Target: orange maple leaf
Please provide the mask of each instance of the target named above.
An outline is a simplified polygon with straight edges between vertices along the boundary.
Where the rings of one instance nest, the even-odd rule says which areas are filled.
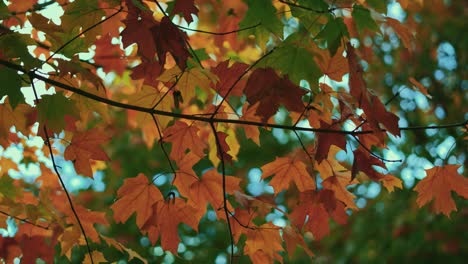
[[[200,157],[204,156],[204,149],[206,148],[206,144],[197,134],[199,130],[196,126],[190,125],[190,127],[187,123],[178,120],[171,126],[165,129],[164,134],[164,139],[167,141],[172,143],[172,147],[170,155],[171,159],[177,160],[184,155],[186,150],[189,149],[196,155]]]
[[[275,174],[269,184],[273,186],[275,194],[279,193],[279,192],[288,188],[291,181],[294,181],[299,191],[303,192],[309,190],[314,190],[316,187],[315,182],[307,171],[306,166],[302,161],[298,160],[294,160],[288,157],[277,157],[274,161],[267,164],[261,167],[261,169],[263,172],[262,177],[263,179]]]
[[[273,263],[275,260],[281,262],[282,258],[278,252],[283,250],[282,245],[282,240],[279,231],[279,227],[276,226],[269,222],[257,228],[247,230],[247,239],[245,243],[244,251],[251,259],[253,263]]]
[[[64,153],[64,158],[67,160],[72,160],[77,173],[81,174],[85,176],[92,177],[93,173],[89,160],[91,159],[96,160],[108,161],[109,159],[108,155],[98,146],[106,141],[111,138],[103,132],[95,128],[84,132],[75,132],[72,139],[71,143],[66,149]]]
[[[207,203],[211,204],[215,211],[218,211],[218,209],[223,208],[223,201],[224,197],[223,192],[222,176],[214,169],[205,172],[200,180],[193,183],[190,187],[190,202],[192,202],[199,207],[199,214],[203,216],[206,211],[206,207]],[[240,191],[239,182],[240,184],[241,179],[236,177],[230,176],[226,176],[226,193],[231,194],[235,191]],[[221,213],[217,216],[224,217],[224,213]]]
[[[178,235],[178,226],[181,222],[186,224],[196,231],[198,231],[198,226],[199,220],[196,216],[196,208],[189,206],[183,199],[175,197],[173,200],[161,201],[153,205],[153,212],[154,212],[143,228],[145,230],[149,230],[149,238],[154,245],[160,235],[161,239],[161,247],[171,252],[176,255],[180,239]]]
[[[444,166],[437,166],[427,170],[427,176],[415,186],[414,190],[418,192],[418,196],[416,201],[419,207],[423,206],[434,199],[433,210],[437,213],[442,213],[449,217],[452,211],[457,211],[457,208],[451,195],[451,191],[454,191],[466,199],[468,199],[468,179],[457,173],[457,170],[461,165],[446,165]]]
[[[133,213],[137,214],[136,220],[137,226],[141,228],[154,213],[152,207],[154,204],[163,199],[163,197],[158,188],[148,181],[147,177],[144,174],[140,173],[137,177],[126,179],[123,184],[119,189],[117,193],[118,199],[111,207],[114,213],[114,218],[116,222],[126,222]]]
[[[343,55],[344,48],[340,47],[332,58],[330,55],[330,51],[321,49],[318,48],[314,50],[320,55],[315,57],[315,61],[322,71],[322,72],[333,80],[338,81],[342,81],[342,76],[349,72],[348,64],[346,59]]]
[[[330,217],[340,224],[345,224],[347,220],[347,215],[345,212],[345,207],[343,203],[335,198],[333,191],[329,190],[322,190],[318,192],[311,191],[300,193],[300,204],[291,212],[290,217],[292,223],[300,230],[312,232],[316,240],[319,240],[330,233],[329,223]]]

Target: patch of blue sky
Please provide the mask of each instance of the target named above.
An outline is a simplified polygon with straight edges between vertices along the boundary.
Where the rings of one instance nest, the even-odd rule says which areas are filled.
[[[14,219],[10,217],[6,219],[6,228],[0,228],[0,236],[3,237],[14,237],[18,229],[16,223],[15,219]]]
[[[153,176],[153,183],[157,186],[161,186],[165,184],[168,180],[168,175],[161,173],[159,173]]]
[[[455,139],[451,136],[448,136],[445,140],[436,147],[436,151],[439,157],[443,159],[445,159],[449,153],[449,151],[453,148],[455,143]]]
[[[374,199],[375,198],[380,194],[381,190],[381,186],[380,184],[375,182],[371,182],[367,187],[367,191],[365,195],[366,198]]]
[[[401,6],[397,1],[393,0],[387,5],[387,16],[399,20],[397,21],[403,22],[406,17],[406,11],[405,13]]]
[[[451,71],[455,70],[457,68],[456,53],[454,47],[448,42],[443,42],[438,46],[437,53],[438,66],[443,69]]]
[[[254,168],[250,169],[247,176],[248,176],[249,182],[247,186],[247,191],[253,196],[259,196],[266,192],[267,193],[272,193],[273,187],[269,186],[266,182],[261,179],[262,171],[258,168]]]

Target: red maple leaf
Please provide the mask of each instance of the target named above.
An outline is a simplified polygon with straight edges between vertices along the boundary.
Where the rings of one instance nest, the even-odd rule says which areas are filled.
[[[194,21],[193,20],[192,15],[193,14],[197,15],[199,10],[198,9],[195,5],[193,0],[176,0],[175,3],[171,13],[171,15],[180,14],[182,14],[183,17],[188,24],[189,24]]]
[[[360,147],[353,152],[354,156],[354,159],[352,167],[352,173],[351,180],[355,179],[356,175],[360,171],[364,172],[369,178],[375,181],[380,181],[386,176],[376,171],[372,166],[377,166],[381,167],[385,169],[386,167],[384,163],[379,159],[375,157],[370,155],[370,153]]]
[[[156,46],[156,50],[160,64],[164,66],[166,59],[166,54],[169,52],[172,56],[181,70],[183,70],[187,67],[186,63],[187,59],[191,56],[186,46],[187,35],[176,27],[171,21],[168,17],[163,17],[160,23],[153,26],[151,30],[154,42]]]
[[[304,108],[302,97],[307,92],[291,82],[288,77],[280,78],[276,72],[273,68],[260,69],[256,69],[250,76],[245,87],[244,92],[247,97],[247,101],[252,105],[259,102],[256,114],[261,117],[264,122],[265,122],[276,113],[281,103],[290,111],[302,112]]]
[[[315,155],[316,161],[320,163],[323,159],[327,158],[331,145],[335,145],[344,150],[346,150],[346,138],[344,134],[326,133],[318,133],[317,146],[316,154]],[[339,130],[339,127],[337,123],[335,123],[330,126],[324,122],[320,120],[320,128],[333,129]]]
[[[108,34],[106,34],[95,42],[96,47],[94,59],[96,63],[102,66],[104,71],[108,72],[115,71],[118,75],[122,75],[126,68],[126,61],[122,58],[124,54],[121,48],[120,50],[120,45],[111,43],[112,37]]]
[[[142,63],[141,63],[132,69],[131,78],[135,80],[140,79],[144,79],[144,84],[154,87],[158,87],[157,86],[159,82],[157,76],[161,76],[160,75],[163,69],[161,65],[158,61],[154,60],[148,60],[144,58],[142,58]]]
[[[220,80],[211,86],[219,94],[224,98],[228,93],[232,96],[241,96],[243,89],[245,85],[245,81],[240,81],[233,87],[234,84],[242,73],[248,68],[248,65],[243,63],[235,62],[229,67],[229,59],[220,63],[214,68],[212,69],[212,73],[216,74]],[[229,93],[229,90],[232,86],[232,89]]]
[[[156,49],[156,45],[153,39],[148,36],[152,35],[151,29],[159,23],[153,18],[152,12],[142,10],[134,5],[131,0],[127,0],[126,3],[128,7],[128,13],[126,18],[122,22],[126,25],[125,29],[121,32],[123,47],[126,48],[134,43],[138,44],[138,54],[145,58],[150,60],[153,59]]]

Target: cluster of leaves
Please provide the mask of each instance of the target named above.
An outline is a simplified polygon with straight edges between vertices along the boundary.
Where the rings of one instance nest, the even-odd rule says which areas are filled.
[[[10,264],[19,256],[25,264],[40,258],[48,263],[61,258],[72,260],[76,251],[83,262],[115,261],[122,256],[148,263],[147,253],[134,250],[131,234],[118,229],[120,223],[148,238],[150,242],[177,255],[181,231],[201,233],[200,226],[211,211],[225,227],[226,239],[224,243],[232,260],[246,256],[254,263],[282,262],[285,257],[293,258],[298,245],[310,258],[314,255],[309,245],[311,240],[319,241],[330,233],[330,223],[345,224],[350,213],[358,210],[350,187],[370,180],[382,184],[389,192],[402,187],[402,180],[386,171],[387,160],[375,154],[386,148],[390,137],[399,137],[403,130],[413,131],[421,127],[399,127],[396,104],[384,103],[378,88],[371,89],[363,61],[373,61],[372,45],[356,45],[384,32],[391,32],[401,39],[403,56],[410,57],[417,44],[411,28],[395,19],[383,15],[387,6],[381,1],[287,1],[249,0],[245,1],[183,0],[167,1],[115,0],[31,1],[0,2],[0,73],[2,102],[0,106],[0,145],[5,149],[13,145],[23,147],[24,164],[40,164],[41,175],[32,182],[10,178],[8,171],[20,169],[10,158],[0,157],[0,223],[5,226],[6,218],[17,219],[18,230],[14,237],[0,238],[0,257]],[[448,215],[457,209],[451,194],[452,190],[466,199],[468,195],[468,180],[457,172],[461,165],[438,165],[427,170],[427,176],[415,186],[418,207],[432,202],[434,212]],[[56,162],[58,156],[72,161],[77,174],[92,178],[95,171],[104,170],[107,176],[105,193],[85,191],[72,194],[65,187],[63,178],[67,177]],[[274,191],[257,196],[247,195],[245,171],[256,166]],[[296,143],[269,154],[263,152],[272,142],[272,133],[276,129],[292,132]],[[40,12],[51,8],[63,9],[59,24],[55,23]],[[156,186],[148,175],[164,174],[171,179],[168,184]],[[279,211],[286,220],[284,225],[276,225],[266,216]],[[407,81],[429,97],[426,88],[412,77]],[[27,138],[42,137],[44,144],[32,147]],[[151,155],[137,154],[131,147],[143,145]],[[336,155],[347,152],[351,162],[339,161]],[[244,147],[256,150],[246,160]],[[450,126],[467,128],[467,121]],[[22,90],[34,99],[29,104]],[[45,87],[45,92],[39,94],[39,85]],[[84,59],[87,52],[92,52],[90,59]],[[181,26],[184,20],[191,28]],[[345,85],[335,85],[348,79]]]

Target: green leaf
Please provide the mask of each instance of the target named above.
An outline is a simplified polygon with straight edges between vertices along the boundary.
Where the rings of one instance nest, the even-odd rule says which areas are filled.
[[[239,24],[239,28],[243,28],[250,27],[256,25],[260,23],[260,25],[252,29],[242,31],[238,33],[239,38],[246,38],[250,35],[254,35],[256,38],[259,45],[264,49],[268,41],[271,33],[282,37],[283,33],[283,23],[278,19],[276,9],[269,0],[245,0],[249,8],[246,13],[245,17]]]
[[[20,77],[17,72],[8,68],[4,67],[0,69],[0,99],[5,95],[9,97],[9,101],[13,111],[19,103],[24,103],[25,99],[20,89],[21,87],[22,81]]]
[[[335,19],[331,19],[320,32],[315,38],[320,39],[326,41],[328,50],[329,50],[332,56],[335,54],[338,48],[341,44],[341,39],[345,36],[349,37],[349,35],[345,24],[344,23],[342,18],[337,18]]]
[[[35,67],[40,66],[39,60],[31,56],[28,50],[27,46],[34,45],[38,45],[30,37],[30,35],[22,34],[12,32],[0,36],[0,43],[1,51],[3,56],[11,59],[15,58],[19,58],[23,62],[25,63],[25,68],[30,69]]]
[[[0,19],[4,19],[10,17],[11,15],[11,14],[4,2],[5,1],[1,1],[0,4]]]
[[[362,6],[358,5],[354,5],[353,7],[352,16],[355,22],[358,31],[361,33],[366,29],[371,30],[369,31],[375,32],[379,31],[379,27],[377,25],[375,21],[371,16],[371,15],[370,11]]]
[[[378,12],[381,13],[386,13],[387,7],[387,5],[386,0],[367,0],[366,2]]]
[[[281,46],[275,49],[275,50],[265,61],[268,67],[279,69],[283,74],[287,74],[290,80],[297,84],[302,80],[308,81],[312,86],[317,83],[318,80],[322,74],[315,62],[313,54],[304,48],[294,44],[294,41],[301,41],[297,34],[291,34],[288,38]]]
[[[60,131],[64,129],[66,124],[65,120],[65,116],[70,115],[68,116],[78,117],[78,111],[73,101],[64,96],[62,92],[57,93],[52,95],[43,95],[38,106],[38,119],[39,123],[46,124],[48,128],[54,131]]]
[[[0,176],[0,193],[4,196],[11,199],[15,198],[17,194],[17,189],[18,189],[14,184],[14,180],[10,177],[7,175],[2,175],[4,176]]]

